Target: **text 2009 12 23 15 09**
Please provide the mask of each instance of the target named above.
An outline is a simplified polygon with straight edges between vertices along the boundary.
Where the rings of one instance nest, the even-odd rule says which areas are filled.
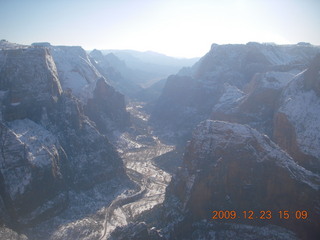
[[[212,211],[212,219],[248,219],[252,220],[254,219],[269,220],[273,218],[284,219],[291,219],[304,220],[308,218],[308,211],[304,210],[288,211],[289,210],[272,211],[268,210],[254,211],[251,210],[238,212],[234,210],[229,211],[227,210],[214,210],[216,211]]]

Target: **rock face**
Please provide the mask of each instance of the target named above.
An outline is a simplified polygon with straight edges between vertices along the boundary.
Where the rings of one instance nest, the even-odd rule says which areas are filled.
[[[1,194],[4,201],[4,205],[12,220],[21,223],[32,223],[37,218],[41,218],[50,213],[55,213],[62,210],[67,205],[67,195],[63,177],[63,170],[66,160],[63,150],[56,138],[49,132],[29,119],[10,121],[10,127],[1,124],[1,177],[3,180]]]
[[[319,148],[320,144],[320,111],[319,107],[320,101],[319,89],[320,79],[320,55],[318,55],[311,64],[309,68],[294,79],[283,91],[280,99],[279,108],[274,117],[274,133],[273,133],[275,141],[291,155],[292,155],[297,162],[303,166],[315,172],[319,173],[320,169],[320,152]]]
[[[86,189],[97,183],[116,177],[118,173],[120,177],[125,175],[121,159],[120,159],[112,145],[109,142],[105,135],[103,135],[98,131],[90,120],[84,114],[80,104],[76,98],[68,94],[63,94],[59,101],[56,109],[48,111],[49,128],[53,132],[55,132],[69,159],[69,167],[72,172],[67,176],[71,178],[73,186],[78,189]],[[49,124],[52,120],[52,125]]]
[[[0,71],[1,76],[0,80],[0,84],[3,100],[2,102],[3,106],[2,114],[5,121],[9,121],[17,119],[29,118],[37,122],[41,117],[42,106],[43,107],[48,105],[61,94],[62,90],[57,74],[55,64],[47,49],[42,48],[40,49],[29,48],[23,49],[0,51],[0,57],[2,64]]]
[[[101,77],[101,75],[96,68],[95,68],[88,55],[81,47],[77,46],[52,46],[48,43],[34,43],[32,44],[35,48],[39,48],[41,49],[46,48],[50,53],[56,65],[57,71],[61,85],[64,90],[70,89],[74,95],[85,103],[88,98],[92,97],[92,92],[94,89],[96,80]]]
[[[276,107],[276,100],[281,91],[290,80],[298,73],[305,69],[311,61],[320,50],[318,47],[306,45],[276,45],[252,43],[244,45],[221,45],[213,44],[210,51],[203,57],[192,67],[183,69],[177,74],[169,77],[161,95],[154,109],[151,119],[160,127],[181,135],[187,135],[201,121],[209,118],[212,114],[212,109],[215,113],[214,118],[232,120],[236,117],[262,130],[270,136],[272,135],[272,129],[267,127],[273,120],[272,109]],[[242,106],[238,109],[230,110],[226,117],[224,114],[226,109],[222,110],[217,108],[216,104],[222,104],[221,98],[230,97],[229,87],[238,89],[247,96],[241,100],[236,98],[239,102],[232,107],[238,106],[241,102]],[[261,124],[261,118],[266,118],[266,124]]]
[[[52,50],[50,44],[48,48],[42,46],[5,50],[0,51],[0,153],[0,225],[5,223],[14,228],[24,225],[30,225],[47,218],[60,212],[68,206],[68,189],[75,189],[80,191],[115,178],[126,179],[122,162],[117,153],[106,137],[99,132],[95,125],[84,113],[83,105],[87,104],[79,94],[77,99],[66,87],[77,79],[68,79],[70,72],[57,71],[55,60],[50,53]],[[85,85],[97,87],[89,99],[99,99],[95,106],[97,110],[103,109],[105,114],[113,115],[112,111],[120,112],[125,108],[123,98],[102,80],[95,79],[92,83],[89,78]],[[113,108],[108,108],[102,103],[110,99],[118,104]],[[82,72],[80,64],[77,73],[86,78],[88,72]],[[109,95],[104,98],[98,91],[109,90]],[[78,53],[78,48],[71,48],[67,50]],[[63,62],[68,66],[76,67],[73,62],[69,63]],[[61,75],[64,76],[62,85],[60,81]],[[79,54],[78,58],[87,56]],[[94,75],[94,71],[89,73]]]
[[[271,71],[269,72],[256,74],[243,91],[234,86],[227,84],[224,87],[224,92],[212,110],[211,119],[248,124],[263,133],[271,137],[273,136],[273,122],[274,114],[278,108],[278,104],[281,92],[285,87],[295,76],[298,72],[295,70],[287,72],[279,72]]]
[[[233,123],[208,120],[201,123],[194,132],[192,140],[188,146],[184,159],[183,165],[169,186],[166,195],[166,204],[165,218],[175,226],[170,236],[174,236],[178,239],[189,236],[197,227],[193,224],[203,221],[212,221],[213,211],[228,210],[235,210],[239,217],[234,220],[229,219],[215,220],[218,225],[222,223],[237,223],[255,225],[275,224],[293,231],[302,239],[316,239],[320,236],[319,225],[320,213],[319,215],[320,197],[319,191],[320,177],[296,164],[292,158],[275,144],[266,136],[247,126]],[[271,220],[243,219],[242,212],[250,210],[260,217],[260,211],[272,211],[272,216]],[[309,214],[307,220],[295,219],[294,212],[298,210],[306,210]],[[292,216],[288,219],[280,219],[278,211],[288,210]]]

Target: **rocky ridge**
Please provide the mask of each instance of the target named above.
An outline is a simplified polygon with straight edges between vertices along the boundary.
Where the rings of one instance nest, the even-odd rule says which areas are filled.
[[[201,121],[209,118],[215,111],[216,118],[223,120],[226,111],[218,108],[221,103],[222,98],[226,97],[228,86],[239,89],[246,97],[241,99],[242,107],[238,110],[226,110],[231,111],[228,117],[232,122],[234,112],[240,112],[237,115],[238,121],[251,122],[264,132],[271,136],[272,130],[268,126],[273,117],[269,110],[275,107],[277,98],[285,85],[297,74],[307,68],[312,60],[320,50],[319,47],[304,44],[290,45],[277,45],[267,44],[249,43],[245,45],[239,44],[221,45],[213,44],[210,51],[195,64],[190,68],[184,68],[177,74],[169,77],[165,86],[162,94],[158,100],[151,117],[152,121],[162,129],[165,129],[173,134],[183,136],[190,136],[192,129]],[[261,118],[266,118],[266,124],[262,124]],[[264,104],[255,104],[256,101]]]

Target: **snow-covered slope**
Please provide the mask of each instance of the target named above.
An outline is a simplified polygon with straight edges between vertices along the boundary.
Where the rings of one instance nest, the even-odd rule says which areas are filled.
[[[88,55],[81,47],[75,46],[52,46],[47,43],[34,43],[33,46],[38,47],[44,47],[48,48],[56,64],[59,77],[62,86],[64,90],[70,89],[75,96],[86,102],[87,99],[91,97],[92,99],[92,93],[94,89],[96,80],[100,78],[101,75],[92,63]]]
[[[242,123],[248,124],[263,133],[268,135],[271,138],[273,134],[273,118],[278,106],[278,102],[281,92],[294,77],[297,71],[293,70],[288,72],[284,72],[272,71],[264,73],[257,73],[244,89],[245,90],[241,91],[236,87],[228,84],[224,94],[219,99],[218,103],[213,107],[212,112],[211,119]],[[241,92],[241,97],[238,95]]]
[[[62,173],[62,166],[67,163],[64,152],[56,138],[49,132],[42,127],[28,119],[23,120],[17,120],[10,123],[10,128],[1,123],[0,132],[1,142],[0,175],[3,182],[1,183],[2,189],[1,196],[4,200],[6,210],[9,214],[4,221],[6,222],[31,223],[40,218],[45,217],[60,211],[66,206],[67,200],[67,196],[63,182]]]
[[[301,85],[302,76],[300,75],[299,79],[290,85],[285,91],[283,97],[284,104],[280,106],[279,112],[284,113],[288,116],[288,120],[294,125],[296,131],[298,144],[303,152],[311,154],[320,160],[320,148],[319,150],[320,142],[320,111],[319,113],[320,99],[313,90],[305,91],[301,91],[302,86]]]
[[[278,110],[275,116],[274,136],[279,145],[285,149],[296,158],[299,163],[317,172],[320,172],[320,107],[320,93],[319,89],[320,83],[320,55],[318,55],[307,70],[298,75],[284,90],[281,96]]]
[[[215,105],[212,110],[215,111],[227,112],[231,110],[234,105],[243,99],[244,95],[245,95],[244,92],[239,89],[238,88],[227,83],[224,86],[224,92],[221,96],[218,101]]]

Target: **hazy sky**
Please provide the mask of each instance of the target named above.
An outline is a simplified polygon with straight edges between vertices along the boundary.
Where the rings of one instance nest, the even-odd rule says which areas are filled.
[[[12,42],[27,44],[34,42],[47,41],[54,45],[79,45],[87,49],[131,49],[143,51],[150,50],[163,53],[171,56],[190,57],[202,56],[209,50],[212,43],[246,43],[250,41],[284,43],[296,43],[302,41],[309,42],[316,45],[320,45],[320,0],[192,0],[69,0],[0,0],[0,39],[5,39]]]

